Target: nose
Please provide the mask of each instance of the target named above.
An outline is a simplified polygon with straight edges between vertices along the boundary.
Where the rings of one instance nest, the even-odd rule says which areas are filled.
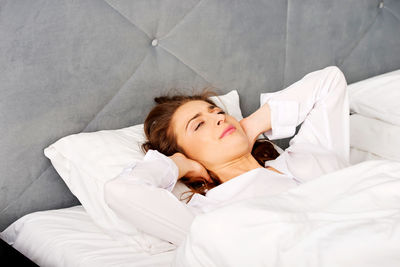
[[[224,122],[226,117],[225,114],[226,113],[222,114],[217,114],[218,118],[217,116],[217,125],[221,125],[221,121],[223,123]]]

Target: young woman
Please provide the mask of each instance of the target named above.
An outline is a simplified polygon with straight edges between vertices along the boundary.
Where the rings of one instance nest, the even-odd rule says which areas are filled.
[[[144,160],[131,165],[119,176],[106,185],[106,196],[108,204],[118,214],[133,221],[135,216],[126,204],[121,189],[131,186],[146,186],[167,189],[170,193],[179,179],[193,191],[186,206],[160,204],[159,212],[165,215],[165,221],[175,221],[187,230],[191,221],[189,215],[184,219],[165,213],[166,209],[186,209],[195,214],[211,211],[221,205],[247,198],[281,193],[322,175],[348,166],[349,156],[349,111],[345,77],[337,67],[332,66],[311,73],[287,88],[278,92],[261,94],[260,108],[249,116],[239,121],[227,114],[208,99],[209,95],[205,93],[191,96],[180,95],[159,97],[154,100],[158,103],[151,111],[144,122],[144,128],[148,141],[142,146],[146,152]],[[270,140],[279,139],[293,136],[297,126],[302,123],[300,130],[291,140],[287,149],[279,155],[269,141],[256,139],[262,132]],[[157,236],[178,245],[184,239],[184,233],[174,234],[164,228]],[[148,224],[142,222],[140,229],[153,235],[155,227],[149,219]]]

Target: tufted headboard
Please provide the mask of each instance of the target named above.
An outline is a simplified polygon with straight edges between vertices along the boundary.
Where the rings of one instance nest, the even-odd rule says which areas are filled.
[[[75,133],[120,128],[141,123],[153,104],[152,98],[173,88],[186,89],[200,89],[209,85],[219,88],[219,94],[238,89],[243,115],[248,115],[259,107],[259,93],[280,90],[312,71],[331,65],[337,65],[344,73],[349,83],[400,68],[400,1],[396,0],[285,0],[90,0],[82,1],[60,0],[56,1],[0,0],[0,176],[0,231],[23,215],[34,211],[66,207],[79,204],[78,200],[72,195],[43,153],[43,149],[60,138]],[[287,139],[277,143],[283,147],[287,146]]]

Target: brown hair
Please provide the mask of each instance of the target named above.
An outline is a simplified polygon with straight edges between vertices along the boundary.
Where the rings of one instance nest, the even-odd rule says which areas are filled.
[[[216,106],[214,102],[208,98],[211,96],[217,96],[214,88],[206,87],[199,93],[188,94],[180,93],[170,96],[168,94],[154,98],[156,105],[149,113],[144,122],[144,131],[148,140],[142,144],[142,148],[145,153],[150,149],[155,150],[167,156],[171,156],[178,152],[185,154],[182,148],[177,144],[175,134],[170,126],[173,115],[180,106],[190,101],[197,100],[201,100]],[[213,182],[209,182],[202,178],[193,178],[183,177],[179,180],[184,183],[190,190],[184,193],[193,193],[184,199],[188,199],[187,204],[195,193],[205,195],[206,191],[221,184],[221,180],[213,173],[209,171],[208,172]],[[271,142],[266,139],[260,139],[255,142],[251,153],[258,163],[264,166],[265,161],[274,159],[280,155],[275,149]]]

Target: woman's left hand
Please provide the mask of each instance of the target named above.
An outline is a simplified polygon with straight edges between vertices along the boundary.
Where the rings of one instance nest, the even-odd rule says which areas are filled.
[[[266,103],[261,107],[249,116],[240,120],[240,124],[248,137],[251,147],[253,146],[257,138],[260,134],[265,132],[271,129],[270,110],[269,105]]]

